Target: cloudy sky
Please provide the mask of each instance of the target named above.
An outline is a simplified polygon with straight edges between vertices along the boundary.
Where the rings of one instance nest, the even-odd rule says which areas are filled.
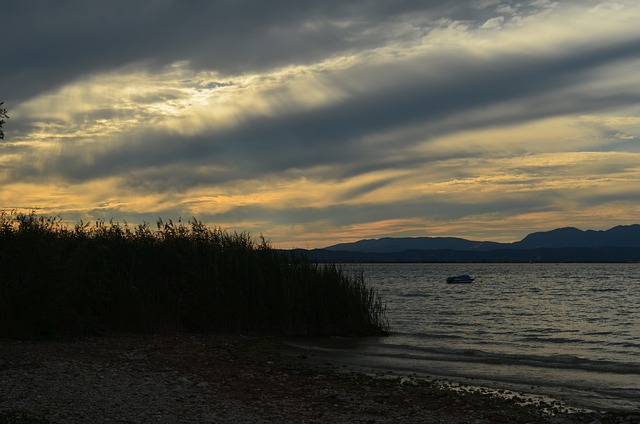
[[[476,240],[515,241],[529,233],[566,226],[597,230],[640,221],[640,1],[634,0],[605,1],[489,0],[436,1],[432,0],[110,0],[27,0],[3,3],[0,13],[0,97],[9,114],[0,148],[0,210],[35,210],[73,223],[101,218],[135,223],[191,217],[228,230],[266,236],[275,247],[324,247],[335,243],[390,236],[457,236]]]

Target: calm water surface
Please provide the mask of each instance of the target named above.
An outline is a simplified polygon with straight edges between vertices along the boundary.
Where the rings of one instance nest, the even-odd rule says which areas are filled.
[[[323,351],[336,353],[346,362],[355,365],[417,374],[434,378],[444,377],[472,384],[508,388],[528,392],[547,394],[578,406],[640,410],[640,264],[361,264],[343,267],[348,270],[362,270],[368,283],[377,289],[387,305],[387,313],[393,332],[389,337],[362,340],[355,347],[341,344],[319,346]],[[477,278],[474,284],[451,285],[444,282],[447,276],[468,273]]]

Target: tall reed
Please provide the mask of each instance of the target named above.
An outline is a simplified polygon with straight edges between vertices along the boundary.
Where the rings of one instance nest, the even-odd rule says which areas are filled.
[[[231,234],[218,228],[211,229],[195,218],[186,223],[158,220],[154,228],[146,223],[132,227],[111,221],[81,222],[70,228],[62,224],[62,218],[0,212],[0,336],[20,337],[119,332],[173,332],[177,331],[325,335],[384,335],[388,330],[385,307],[375,290],[367,286],[362,275],[348,276],[335,266],[314,264],[304,259],[273,250],[266,241],[256,242],[247,233]]]

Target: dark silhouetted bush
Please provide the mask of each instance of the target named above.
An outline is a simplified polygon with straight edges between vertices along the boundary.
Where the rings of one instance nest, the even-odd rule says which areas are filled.
[[[60,218],[38,216],[34,214],[0,213],[0,335],[11,337],[29,337],[127,332],[210,332],[314,335],[382,335],[388,331],[385,308],[375,290],[367,286],[362,275],[349,276],[333,265],[319,265],[272,249],[264,239],[258,244],[247,234],[230,234],[220,229],[211,229],[194,218],[186,224],[158,221],[155,230],[147,224],[131,227],[112,222],[79,223],[73,229],[63,225]]]

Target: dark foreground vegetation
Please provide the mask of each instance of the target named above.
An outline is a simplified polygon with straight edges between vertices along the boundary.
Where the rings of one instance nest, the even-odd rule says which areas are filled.
[[[321,266],[298,257],[283,254],[271,248],[263,238],[259,244],[246,234],[230,234],[220,229],[211,229],[196,219],[178,223],[158,221],[155,229],[144,223],[131,228],[127,224],[99,221],[92,224],[79,223],[72,228],[63,225],[60,218],[1,212],[0,220],[0,337],[42,337],[127,332],[157,333],[180,332],[206,332],[308,335],[383,335],[388,329],[384,306],[375,290],[367,286],[362,276],[351,276],[332,265]]]

